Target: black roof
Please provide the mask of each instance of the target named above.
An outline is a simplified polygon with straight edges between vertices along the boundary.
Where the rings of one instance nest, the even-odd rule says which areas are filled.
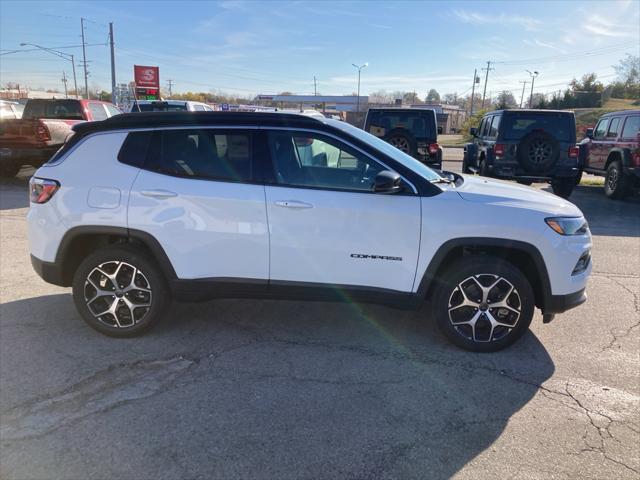
[[[565,110],[543,109],[502,109],[500,110],[490,111],[484,114],[488,115],[505,112],[526,113],[561,113],[573,115],[575,113],[571,110]]]
[[[640,109],[632,109],[628,110],[624,110],[607,113],[601,116],[605,117],[617,115],[634,114],[638,114],[640,113]]]
[[[72,130],[83,136],[95,132],[111,130],[164,127],[169,126],[206,126],[245,125],[254,126],[259,125],[272,126],[309,127],[323,125],[323,120],[304,115],[268,112],[143,112],[141,113],[128,113],[114,116],[102,121],[86,122],[75,125]]]

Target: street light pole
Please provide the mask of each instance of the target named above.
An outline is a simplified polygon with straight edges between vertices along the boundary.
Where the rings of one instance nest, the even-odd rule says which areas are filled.
[[[368,66],[368,62],[361,65],[352,64],[358,71],[357,95],[357,120],[359,124],[359,117],[360,108],[359,110],[360,94],[360,90],[361,70],[364,68]]]
[[[539,71],[534,71],[532,72],[528,70],[525,70],[530,74],[531,78],[531,88],[530,97],[529,108],[533,108],[533,103],[532,105],[533,99],[533,94],[534,84],[535,78],[539,75]]]
[[[20,46],[31,46],[37,48],[55,55],[59,57],[67,60],[72,63],[74,82],[75,94],[77,100],[78,97],[77,81],[76,74],[74,56],[73,54],[69,54],[48,48],[36,44],[28,43],[20,43]]]

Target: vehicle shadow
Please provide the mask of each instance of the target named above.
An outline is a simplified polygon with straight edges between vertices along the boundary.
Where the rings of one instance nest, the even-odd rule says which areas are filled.
[[[34,171],[32,167],[24,167],[18,175],[18,176],[10,178],[0,178],[0,210],[8,210],[12,209],[25,208],[29,206],[28,187],[29,180]]]
[[[10,302],[0,306],[2,392],[0,396],[0,413],[10,412],[35,398],[51,398],[88,387],[94,378],[104,383],[117,371],[134,369],[162,359],[176,358],[190,362],[171,386],[162,387],[161,401],[129,400],[126,408],[108,404],[115,392],[107,389],[103,399],[93,397],[92,404],[106,404],[99,422],[89,417],[52,432],[37,442],[23,441],[14,446],[6,444],[3,463],[13,479],[45,472],[50,476],[78,476],[89,471],[111,473],[110,459],[129,444],[138,446],[137,454],[126,463],[130,476],[256,477],[285,478],[450,478],[500,437],[511,416],[525,406],[554,373],[554,363],[536,336],[529,332],[514,347],[494,354],[474,354],[457,349],[445,341],[430,320],[428,305],[416,312],[349,303],[224,300],[198,304],[176,304],[168,313],[167,320],[143,337],[121,340],[105,337],[87,327],[76,314],[69,294],[58,294]],[[51,464],[36,454],[42,447],[62,461]],[[120,380],[114,388],[132,391],[136,387]],[[89,454],[95,447],[92,438],[100,438],[100,455]],[[75,448],[67,449],[64,435],[73,435]],[[212,458],[212,452],[225,451],[224,456]],[[161,445],[148,445],[154,439],[163,439]],[[34,461],[21,462],[26,454]]]
[[[640,195],[634,194],[629,195],[623,200],[612,200],[606,197],[602,186],[591,186],[579,185],[574,190],[569,200],[581,209],[589,223],[592,235],[636,237],[640,237]],[[544,190],[551,191],[550,187]]]

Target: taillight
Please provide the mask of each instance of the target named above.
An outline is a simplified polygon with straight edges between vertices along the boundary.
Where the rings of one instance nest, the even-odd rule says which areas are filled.
[[[55,180],[37,178],[33,177],[30,181],[30,202],[38,204],[43,204],[49,201],[57,191],[61,185]]]
[[[431,143],[428,148],[429,150],[429,154],[432,155],[437,155],[439,151],[439,144],[437,143]]]
[[[503,144],[495,144],[494,147],[494,152],[495,156],[503,156],[505,153],[505,145]]]
[[[51,140],[51,138],[50,133],[48,128],[45,124],[40,121],[36,127],[36,136],[39,141],[47,141]]]
[[[577,146],[573,146],[568,148],[568,154],[569,158],[578,158],[579,156],[579,147]]]
[[[633,154],[632,152],[632,164],[637,167],[640,167],[640,150],[636,150]]]

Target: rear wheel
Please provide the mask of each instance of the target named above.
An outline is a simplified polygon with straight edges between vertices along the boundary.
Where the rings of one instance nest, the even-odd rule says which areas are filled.
[[[609,165],[606,172],[604,188],[606,196],[612,199],[623,199],[627,194],[629,189],[628,178],[625,176],[620,162],[616,160]]]
[[[490,176],[489,169],[487,161],[485,157],[484,157],[480,159],[479,171],[479,175],[483,176],[488,177]]]
[[[107,335],[117,337],[129,337],[137,335],[158,322],[168,306],[169,292],[166,282],[159,268],[141,251],[130,246],[107,247],[90,255],[82,262],[75,273],[72,286],[74,302],[78,311],[89,326]]]
[[[479,255],[471,255],[459,259],[450,266],[441,277],[434,293],[432,305],[435,318],[441,331],[456,345],[467,350],[479,352],[488,352],[500,350],[512,344],[526,332],[532,320],[534,309],[534,297],[532,288],[520,270],[508,262],[498,257]]]
[[[556,178],[552,179],[551,184],[552,190],[554,194],[562,198],[568,198],[571,194],[573,190],[576,185],[574,177],[570,177],[566,178]]]

